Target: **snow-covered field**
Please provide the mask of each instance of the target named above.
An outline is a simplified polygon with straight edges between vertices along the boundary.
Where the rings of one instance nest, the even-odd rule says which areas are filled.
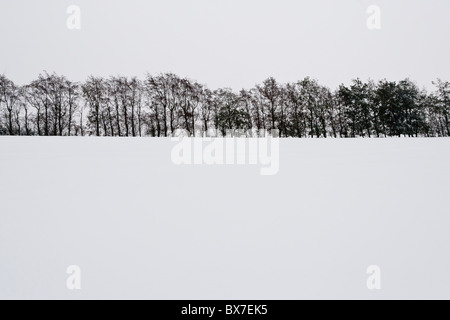
[[[0,137],[0,299],[21,298],[75,298],[216,299],[388,298],[450,298],[450,139],[434,139],[280,140],[280,172],[274,176],[260,176],[258,166],[175,166],[171,160],[171,151],[175,143],[168,139]],[[77,264],[81,269],[81,291],[66,289],[66,268]],[[381,267],[381,290],[368,291],[366,270],[371,264]]]

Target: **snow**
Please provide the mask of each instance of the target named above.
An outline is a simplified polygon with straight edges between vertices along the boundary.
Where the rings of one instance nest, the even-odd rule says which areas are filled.
[[[171,150],[177,144],[170,139],[0,137],[0,299],[109,299],[301,299],[305,298],[370,299],[450,299],[450,258],[448,254],[450,243],[450,213],[448,199],[450,192],[450,139],[281,139],[280,144],[279,173],[273,176],[262,176],[258,167],[250,165],[175,165],[171,160]],[[71,265],[80,265],[82,290],[69,291],[66,287],[66,268]],[[372,292],[366,288],[367,267],[372,265],[381,267],[382,290]]]

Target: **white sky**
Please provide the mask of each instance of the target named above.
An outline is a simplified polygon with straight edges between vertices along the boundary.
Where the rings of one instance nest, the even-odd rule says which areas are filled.
[[[2,32],[0,44],[0,71],[19,84],[27,83],[44,70],[65,75],[75,81],[82,81],[89,75],[109,76],[119,74],[143,78],[145,73],[173,72],[197,80],[213,89],[220,87],[230,87],[234,89],[249,88],[272,75],[281,82],[300,80],[306,76],[317,78],[323,84],[333,88],[356,77],[397,80],[410,77],[421,86],[429,86],[435,78],[450,79],[450,1],[444,0],[205,0],[0,0],[0,28]],[[366,28],[367,7],[372,4],[379,5],[382,11],[380,31],[371,31]],[[73,4],[81,7],[81,31],[70,30],[66,27],[67,7]]]

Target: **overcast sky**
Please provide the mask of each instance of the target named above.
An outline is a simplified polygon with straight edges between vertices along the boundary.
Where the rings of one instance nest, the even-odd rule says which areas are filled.
[[[281,82],[295,81],[310,76],[319,79],[321,83],[332,88],[353,78],[399,80],[409,76],[420,85],[429,87],[435,78],[450,79],[450,0],[220,0],[0,0],[0,27],[2,31],[0,43],[0,71],[19,84],[26,84],[44,70],[65,75],[75,81],[85,80],[88,75],[108,76],[118,74],[143,77],[145,73],[173,72],[199,81],[214,89],[219,87],[248,88],[270,76],[274,76]],[[381,7],[381,30],[369,30],[366,25],[368,7],[371,3]],[[81,9],[81,30],[69,30],[66,26],[68,5],[78,5]]]

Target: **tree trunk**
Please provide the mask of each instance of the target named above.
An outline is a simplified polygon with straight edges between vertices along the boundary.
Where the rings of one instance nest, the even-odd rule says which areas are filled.
[[[13,134],[13,130],[12,113],[12,109],[8,108],[8,115],[9,129],[8,127],[9,135],[12,136]]]

